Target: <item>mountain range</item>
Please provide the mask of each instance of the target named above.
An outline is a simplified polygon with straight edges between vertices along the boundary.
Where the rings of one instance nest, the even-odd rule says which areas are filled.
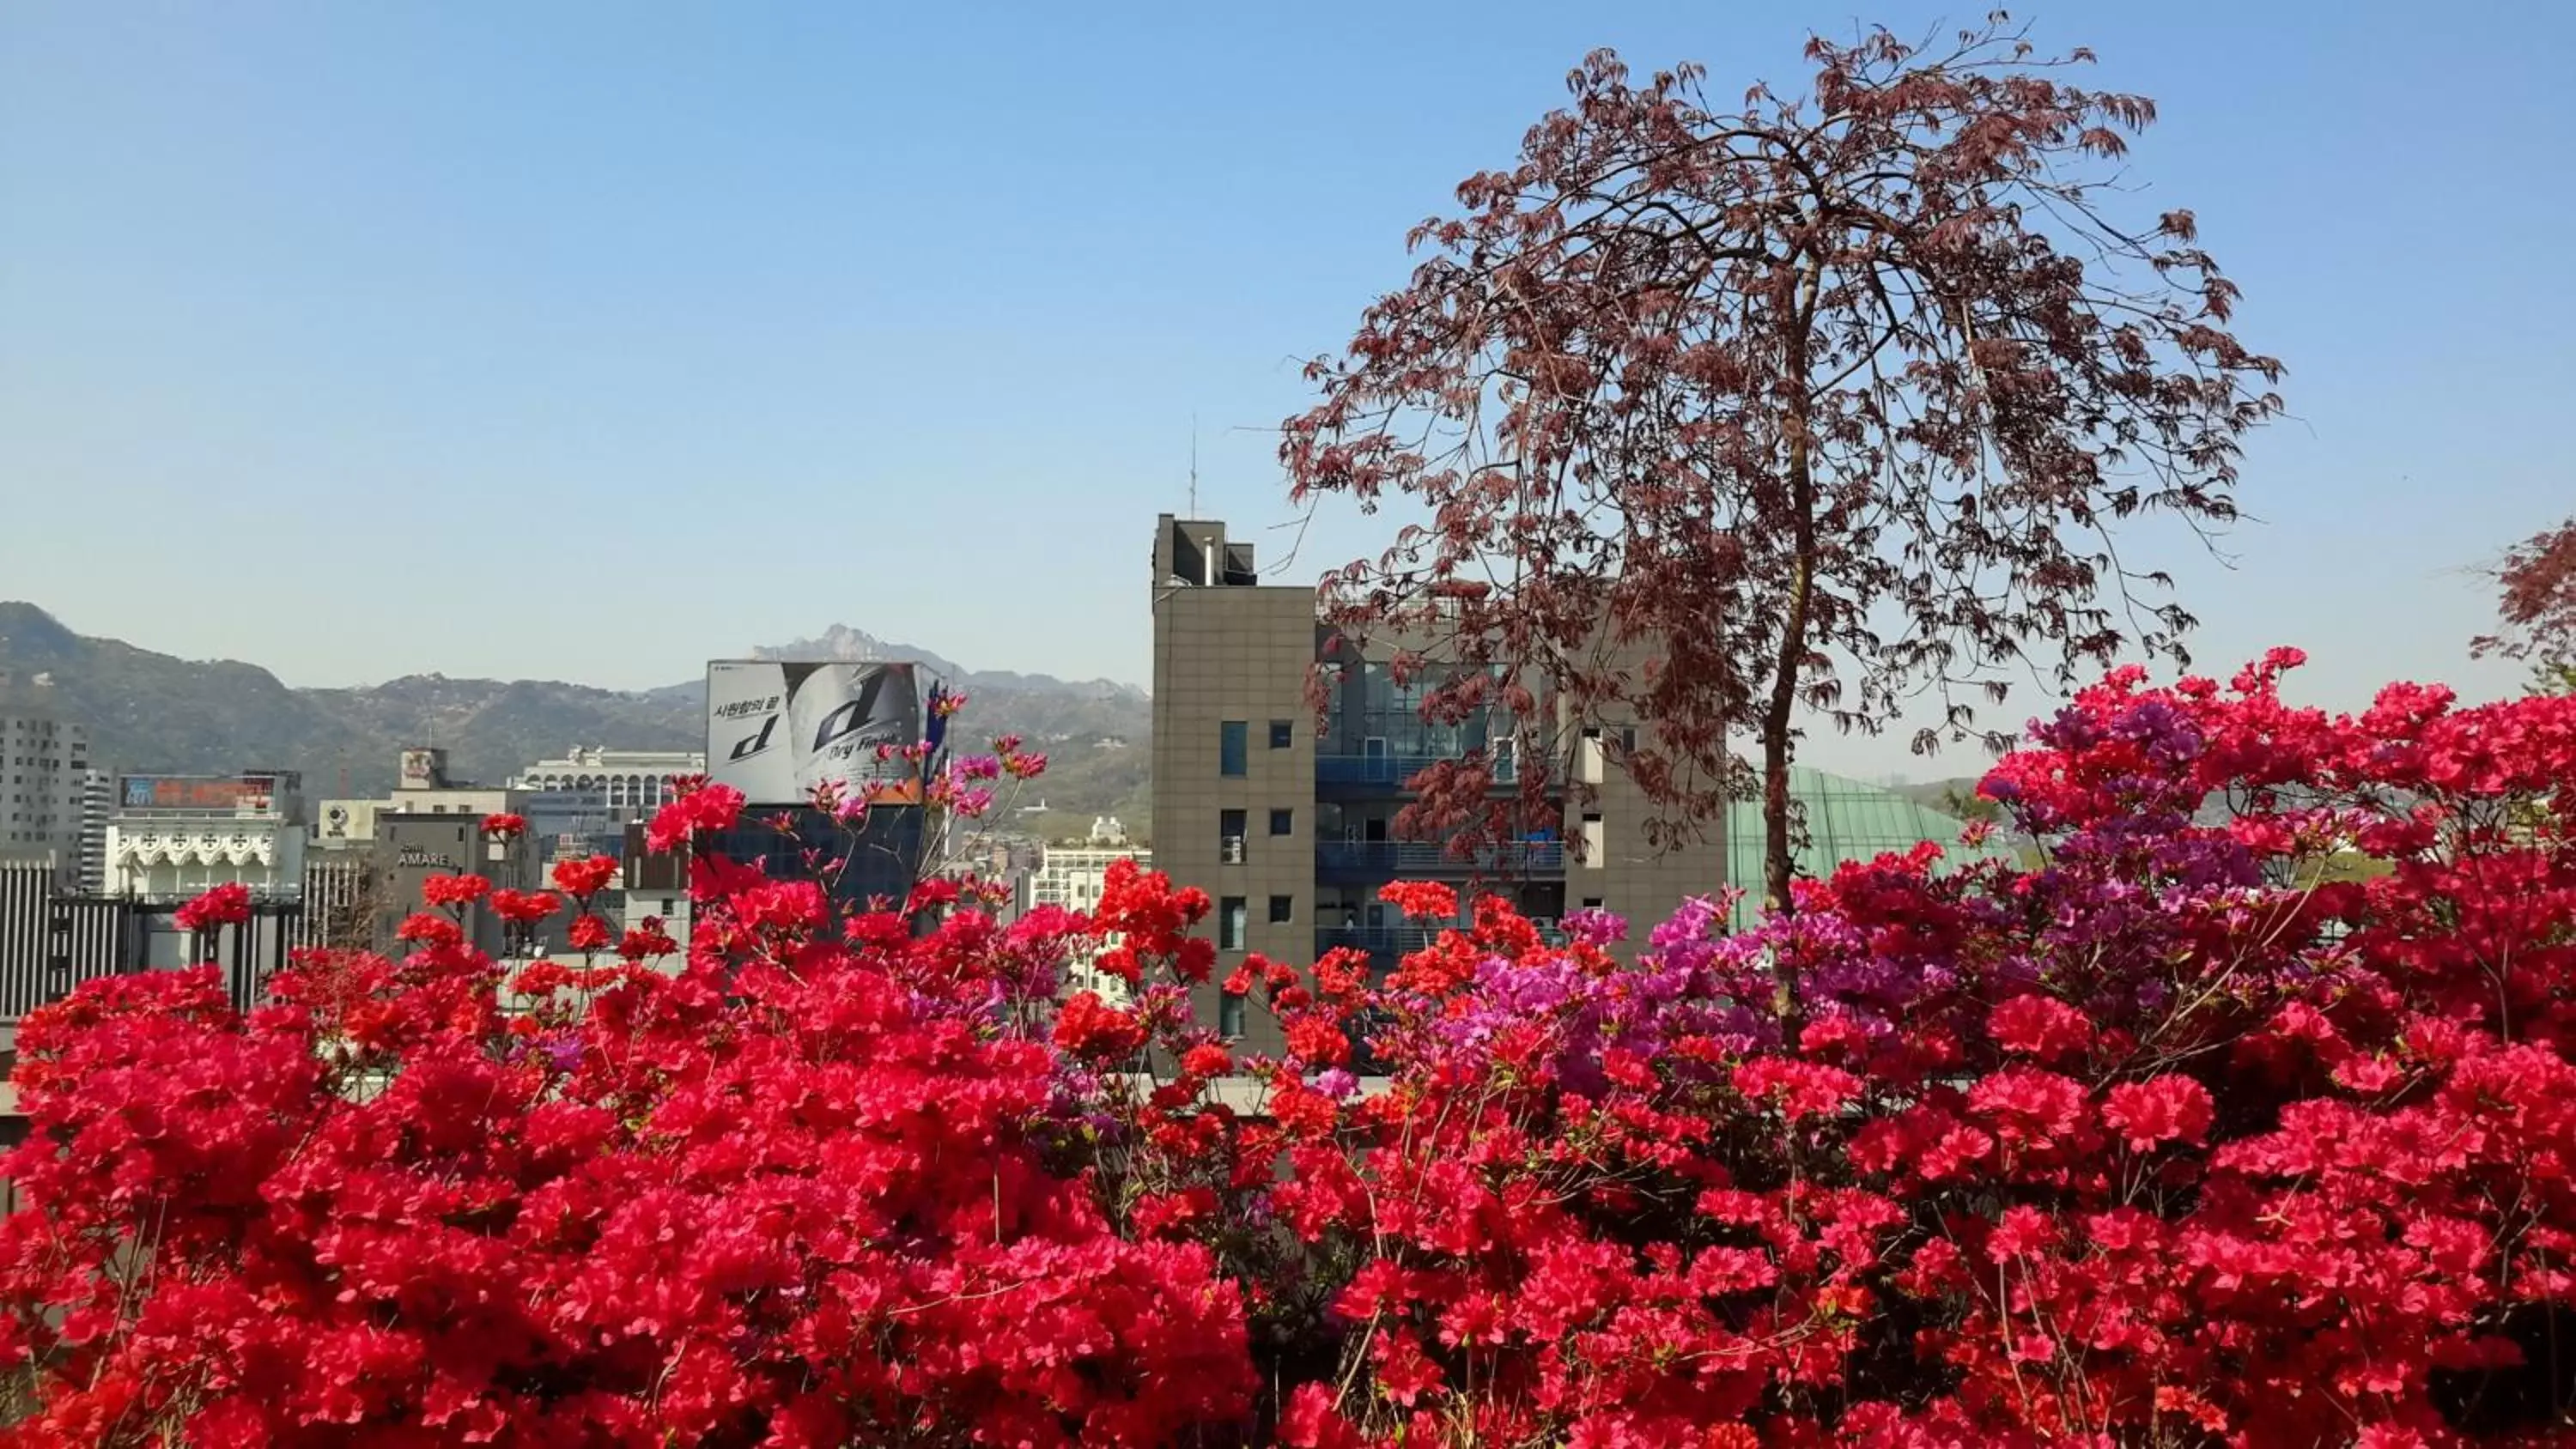
[[[18,680],[49,674],[60,711],[90,728],[95,759],[119,772],[220,773],[259,768],[301,770],[309,796],[376,794],[390,788],[400,748],[433,742],[447,749],[454,776],[493,782],[576,745],[628,749],[695,749],[704,747],[704,676],[656,689],[622,692],[561,681],[462,679],[432,673],[346,688],[290,688],[257,664],[186,660],[119,640],[78,634],[32,603],[0,601],[0,671]],[[745,650],[745,657],[796,660],[912,659],[931,668],[969,696],[958,726],[968,740],[1014,732],[1049,754],[1049,770],[1032,788],[1057,816],[1121,815],[1134,824],[1147,818],[1150,712],[1148,693],[1130,684],[966,668],[930,651],[837,624],[814,638]]]

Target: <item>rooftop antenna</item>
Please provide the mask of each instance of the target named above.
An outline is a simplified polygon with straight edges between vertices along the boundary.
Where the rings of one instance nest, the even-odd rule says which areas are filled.
[[[1190,444],[1189,483],[1189,516],[1194,519],[1198,517],[1198,473],[1197,418],[1193,410]]]

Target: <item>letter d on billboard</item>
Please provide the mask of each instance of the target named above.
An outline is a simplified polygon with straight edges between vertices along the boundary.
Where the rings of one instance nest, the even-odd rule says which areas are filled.
[[[918,766],[899,752],[922,738],[922,698],[915,665],[907,662],[793,663],[774,661],[714,661],[708,667],[706,755],[710,780],[740,790],[753,807],[784,807],[805,804],[816,787],[832,780],[879,803],[920,804],[924,796]]]

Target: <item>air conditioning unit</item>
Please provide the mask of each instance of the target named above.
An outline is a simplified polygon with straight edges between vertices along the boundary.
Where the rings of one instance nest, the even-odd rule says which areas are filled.
[[[1245,863],[1247,856],[1247,840],[1240,836],[1230,836],[1221,838],[1220,860],[1222,864],[1237,865]]]

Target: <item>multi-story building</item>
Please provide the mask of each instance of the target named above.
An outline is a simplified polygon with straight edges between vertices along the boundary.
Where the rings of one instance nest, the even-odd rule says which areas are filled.
[[[19,681],[0,671],[0,854],[24,859],[51,855],[57,869],[78,875],[92,762],[87,727],[69,718],[57,698],[50,675],[39,673]]]
[[[672,781],[677,777],[704,773],[706,756],[696,751],[628,751],[576,746],[559,758],[535,762],[511,776],[508,785],[523,794],[520,812],[529,820],[531,837],[541,857],[551,859],[605,854],[624,859],[625,826],[646,819],[672,796]]]
[[[466,815],[476,820],[495,813],[524,813],[527,793],[507,786],[490,786],[450,779],[446,750],[433,747],[411,747],[400,751],[396,789],[382,798],[343,798],[322,800],[315,814],[313,832],[316,843],[328,848],[368,846],[376,837],[377,818],[384,814]]]
[[[1145,869],[1153,868],[1152,850],[1095,840],[1078,845],[1047,845],[1019,893],[1022,910],[1048,905],[1086,914],[1098,908],[1109,867],[1120,860],[1132,860]],[[1093,970],[1094,952],[1087,952],[1068,963],[1068,987],[1074,990],[1091,990],[1113,999],[1124,995],[1124,983]],[[1119,944],[1114,935],[1103,940],[1101,949]]]
[[[741,864],[758,863],[771,879],[816,879],[836,903],[854,909],[899,908],[943,857],[929,813],[920,805],[885,804],[872,807],[857,822],[845,823],[809,807],[747,811],[735,826],[703,837],[698,848]]]
[[[86,772],[82,784],[80,841],[77,859],[77,878],[80,890],[89,895],[105,892],[108,831],[115,811],[115,779],[105,770],[93,768]]]
[[[674,968],[685,959],[694,911],[690,895],[690,861],[686,848],[656,854],[648,849],[648,826],[638,823],[627,825],[619,875],[616,924],[621,931],[655,927],[671,938],[683,953],[664,964]]]
[[[300,776],[292,772],[252,771],[233,776],[127,775],[119,779],[103,852],[103,894],[135,900],[182,901],[218,886],[239,883],[257,899],[293,900],[303,888],[306,830]]]
[[[254,901],[249,920],[202,930],[189,930],[178,923],[183,901],[105,897],[72,890],[67,867],[51,854],[0,859],[0,1052],[18,1019],[42,1004],[62,999],[81,983],[96,978],[212,962],[218,966],[236,1005],[247,1007],[260,999],[271,976],[283,966],[297,930],[299,907],[291,898]]]
[[[1412,671],[1396,679],[1394,641],[1350,638],[1321,621],[1314,587],[1262,584],[1250,544],[1229,539],[1221,522],[1161,516],[1153,543],[1153,858],[1177,885],[1201,887],[1211,898],[1220,980],[1248,952],[1302,962],[1338,945],[1362,948],[1387,965],[1431,934],[1378,900],[1379,889],[1397,879],[1440,879],[1511,897],[1523,913],[1548,927],[1571,910],[1604,909],[1643,926],[1663,919],[1685,900],[1760,881],[1758,814],[1750,850],[1734,845],[1745,817],[1730,811],[1680,847],[1660,846],[1649,834],[1657,809],[1614,763],[1620,745],[1595,727],[1577,733],[1551,722],[1537,736],[1565,742],[1548,762],[1518,760],[1516,723],[1495,708],[1450,723],[1425,720],[1422,704],[1438,677]],[[1462,860],[1442,842],[1404,839],[1397,817],[1414,798],[1405,785],[1433,763],[1473,755],[1489,760],[1497,792],[1519,792],[1522,768],[1549,769],[1546,822]],[[1811,846],[1801,858],[1812,873],[1928,839],[1956,840],[1959,823],[1860,784],[1802,770],[1794,781],[1807,808]],[[1202,1017],[1261,1052],[1279,1048],[1275,1023],[1245,1019],[1241,999],[1200,991]],[[1308,687],[1319,661],[1334,666],[1320,723]]]
[[[509,780],[510,787],[532,792],[562,792],[567,798],[605,810],[651,811],[671,797],[671,781],[677,777],[705,773],[706,755],[696,751],[634,751],[575,746],[560,758],[538,761],[521,770]]]
[[[376,814],[366,903],[375,920],[370,943],[380,952],[397,950],[396,930],[409,913],[423,909],[423,883],[433,875],[475,874],[487,878],[495,889],[534,890],[541,885],[538,858],[527,840],[495,841],[481,833],[481,816],[393,811]],[[467,941],[496,958],[509,954],[514,943],[506,939],[505,924],[491,909],[488,898],[463,908],[462,921]]]
[[[372,849],[315,849],[305,856],[301,905],[294,945],[299,948],[370,949],[376,926],[374,860]]]

